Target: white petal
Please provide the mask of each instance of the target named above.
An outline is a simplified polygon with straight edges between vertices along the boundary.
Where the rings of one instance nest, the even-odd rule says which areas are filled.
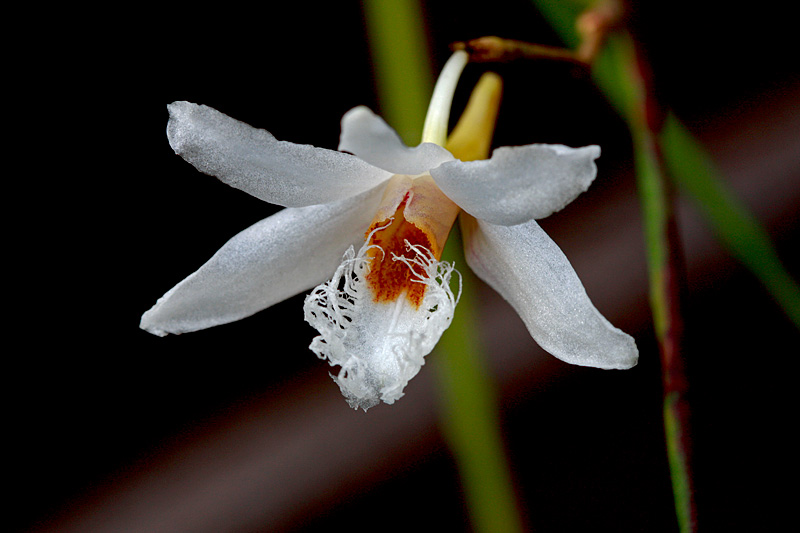
[[[535,144],[526,146],[497,148],[489,160],[446,163],[430,171],[432,176],[442,191],[465,211],[477,218],[499,225],[515,225],[534,219],[544,218],[564,207],[587,189],[596,176],[597,170],[594,161],[600,154],[599,146],[591,146],[575,149],[560,145]]]
[[[461,215],[465,234],[465,251],[467,262],[477,275],[504,297],[517,311],[535,340],[541,347],[556,357],[572,364],[608,369],[623,369],[633,367],[638,361],[638,351],[632,338],[609,323],[592,304],[574,270],[561,250],[534,221],[515,226],[498,226]]]
[[[364,106],[359,106],[347,112],[342,119],[342,130],[338,149],[352,153],[370,164],[396,174],[418,175],[436,167],[445,162],[454,160],[453,156],[443,147],[430,143],[424,143],[412,148],[406,146],[395,131],[381,118]]]
[[[427,285],[421,306],[415,308],[403,294],[394,302],[376,302],[364,279],[370,270],[365,255],[368,248],[366,243],[356,255],[351,247],[331,280],[318,286],[306,299],[304,307],[306,320],[321,333],[309,346],[320,358],[327,359],[331,365],[341,365],[341,371],[334,378],[351,407],[367,410],[382,401],[389,404],[403,396],[403,391],[409,380],[416,375],[443,332],[450,324],[458,298],[448,287],[453,268],[450,264],[436,261],[423,247],[408,247],[409,256],[402,259],[417,274],[417,282]]]
[[[350,197],[370,189],[390,178],[392,174],[370,165],[351,155],[306,145],[301,145],[277,140],[267,131],[254,128],[209,107],[185,102],[175,102],[168,106],[170,118],[167,128],[168,139],[174,151],[202,172],[215,176],[224,182],[265,201],[280,205],[297,207],[331,202]]]
[[[257,223],[233,237],[203,266],[164,295],[142,318],[140,327],[156,335],[177,334],[203,329],[241,319],[312,287],[329,277],[341,260],[342,253],[354,243],[361,243],[383,192],[383,185],[357,197],[326,205],[285,209]]]

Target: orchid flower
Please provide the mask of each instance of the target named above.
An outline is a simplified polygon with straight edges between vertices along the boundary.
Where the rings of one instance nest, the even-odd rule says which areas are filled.
[[[185,333],[239,320],[311,288],[304,305],[305,319],[320,332],[309,347],[316,355],[341,368],[334,378],[351,407],[364,409],[397,400],[450,323],[459,297],[450,287],[455,266],[439,260],[450,229],[460,212],[468,265],[515,308],[535,340],[549,353],[569,363],[600,368],[629,368],[636,364],[638,353],[633,339],[610,324],[594,307],[567,258],[535,221],[561,209],[586,189],[596,176],[597,145],[580,148],[540,144],[496,149],[488,161],[460,161],[443,147],[452,93],[467,58],[456,53],[445,67],[435,89],[423,136],[423,144],[408,148],[390,126],[366,107],[356,107],[344,115],[338,151],[276,140],[270,133],[247,125],[206,106],[185,102],[170,103],[167,133],[171,148],[197,169],[265,201],[286,208],[233,236],[207,263],[160,298],[142,317],[140,327],[156,335]]]

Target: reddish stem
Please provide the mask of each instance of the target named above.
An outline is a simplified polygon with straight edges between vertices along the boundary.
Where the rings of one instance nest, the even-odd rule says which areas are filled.
[[[654,266],[661,271],[662,281],[656,290],[661,290],[660,298],[664,307],[660,322],[656,324],[661,362],[665,428],[677,510],[682,531],[696,531],[697,517],[692,463],[690,421],[690,408],[687,397],[689,388],[686,372],[684,342],[684,322],[682,316],[682,303],[686,285],[686,273],[676,219],[674,214],[675,196],[672,185],[668,179],[659,140],[666,113],[657,96],[651,70],[639,43],[635,47],[636,59],[634,67],[640,83],[640,111],[647,138],[648,146],[658,165],[664,199],[663,241],[666,247],[663,264]],[[680,502],[679,493],[683,498]]]

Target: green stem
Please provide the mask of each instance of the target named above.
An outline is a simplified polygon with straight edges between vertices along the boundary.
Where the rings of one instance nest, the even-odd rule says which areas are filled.
[[[663,110],[655,99],[647,62],[638,56],[636,45],[628,35],[621,34],[611,37],[609,44],[617,52],[622,86],[625,90],[628,112],[626,116],[633,140],[638,189],[644,220],[644,229],[650,280],[650,301],[661,359],[662,373],[664,427],[677,518],[681,532],[696,531],[697,516],[692,475],[689,404],[687,400],[688,382],[685,373],[681,303],[685,282],[685,272],[676,222],[674,216],[674,192],[668,177],[659,139],[663,121]]]

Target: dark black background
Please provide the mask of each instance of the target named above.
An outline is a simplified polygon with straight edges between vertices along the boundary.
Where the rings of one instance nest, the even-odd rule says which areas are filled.
[[[20,96],[7,104],[21,124],[8,156],[25,161],[24,170],[10,171],[7,214],[22,197],[22,209],[8,221],[11,325],[8,329],[6,424],[9,529],[28,530],[81,505],[82,497],[112,480],[146,469],[151,458],[197,428],[271,397],[293,380],[328,371],[306,348],[314,333],[301,319],[301,295],[239,323],[179,337],[156,338],[138,329],[139,316],[162,294],[205,261],[232,235],[277,209],[197,173],[171,151],[165,138],[166,105],[177,99],[203,103],[290,141],[335,148],[341,115],[360,103],[379,111],[360,5],[349,1],[309,6],[299,3],[263,8],[227,5],[47,11],[43,25],[30,23],[13,60],[21,73],[14,80]],[[639,366],[627,374],[596,374],[557,363],[541,394],[513,389],[501,392],[503,425],[529,523],[542,531],[676,531],[661,433],[658,359],[651,330],[633,331],[643,355]],[[793,402],[786,365],[797,353],[798,334],[752,276],[731,262],[710,280],[694,280],[687,310],[696,437],[698,502],[708,530],[745,530],[781,519],[779,483],[792,456],[785,454]],[[635,20],[650,54],[664,98],[698,134],[720,117],[732,121],[797,89],[796,61],[789,60],[790,32],[780,2],[763,2],[744,11],[720,1],[678,1],[637,9]],[[629,138],[623,125],[587,80],[565,65],[502,66],[506,91],[495,144],[542,142],[603,145],[605,169],[620,171],[619,182],[597,182],[599,190],[631,186]],[[366,525],[394,515],[391,530],[411,527],[430,511],[443,530],[468,528],[455,467],[438,436],[433,452],[367,493],[353,494],[287,528],[312,532],[355,520]],[[431,48],[437,67],[447,59],[448,42],[492,34],[549,44],[559,42],[528,1],[435,2],[425,8]],[[800,270],[788,257],[800,229],[796,216],[785,219],[772,235],[796,277]],[[481,73],[477,67],[465,73],[465,87]],[[33,40],[46,44],[44,52],[28,46]]]

